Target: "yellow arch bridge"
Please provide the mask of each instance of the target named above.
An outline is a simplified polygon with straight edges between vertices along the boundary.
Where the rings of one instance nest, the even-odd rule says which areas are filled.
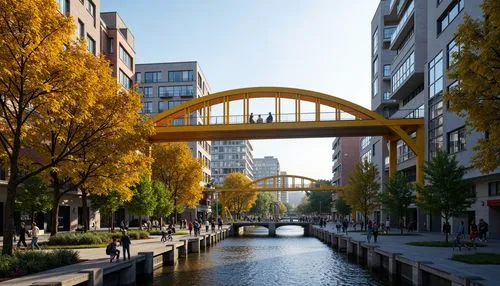
[[[384,136],[389,143],[389,174],[396,171],[396,144],[398,140],[403,140],[416,156],[416,178],[418,183],[423,183],[424,144],[424,119],[417,118],[388,119],[377,113],[351,102],[329,95],[308,90],[282,87],[251,87],[220,92],[188,101],[183,104],[163,112],[151,118],[157,132],[149,139],[153,142],[174,142],[208,140],[276,139],[287,138],[346,137],[353,136]],[[250,99],[267,98],[274,100],[273,123],[257,124],[252,124],[250,117],[251,110]],[[295,107],[293,113],[287,114],[282,112],[282,103],[293,102]],[[240,104],[244,114],[233,115],[230,109],[231,103]],[[308,102],[309,106],[314,106],[314,112],[308,113],[302,112],[303,102]],[[222,116],[213,116],[212,111],[213,106],[222,106]]]
[[[314,179],[306,177],[294,175],[279,175],[273,176],[266,177],[256,180],[241,188],[231,189],[225,188],[205,189],[205,192],[263,192],[286,191],[335,191],[341,189],[338,187],[329,185],[328,183],[318,181]]]

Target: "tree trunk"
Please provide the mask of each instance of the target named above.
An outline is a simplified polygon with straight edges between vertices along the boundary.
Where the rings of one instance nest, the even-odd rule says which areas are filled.
[[[448,232],[446,228],[445,233],[445,241],[447,245],[449,241]],[[445,221],[445,225],[448,226],[448,220],[450,219],[446,218]]]
[[[2,253],[7,255],[11,255],[12,253],[14,225],[15,196],[17,188],[17,184],[15,181],[16,175],[14,178],[10,177],[7,189],[7,199],[5,205],[5,220],[3,242],[3,246]]]
[[[114,232],[115,231],[114,220],[114,213],[112,210],[110,214],[111,224],[110,222],[111,228],[111,232]]]
[[[139,215],[139,229],[142,230],[143,230],[142,217],[143,216]]]
[[[59,211],[60,189],[60,184],[58,174],[54,172],[51,172],[50,176],[51,176],[53,188],[53,196],[52,209],[52,213],[51,222],[52,220],[51,236],[53,236],[57,234],[58,228],[58,217]]]
[[[87,199],[88,195],[86,191],[84,190],[82,190],[82,216],[83,228],[84,232],[87,232],[89,229],[89,212]]]

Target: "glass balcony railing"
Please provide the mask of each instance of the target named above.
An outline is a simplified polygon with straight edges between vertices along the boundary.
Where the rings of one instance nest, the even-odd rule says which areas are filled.
[[[392,98],[390,98],[392,94],[390,93],[392,92],[386,91],[385,91],[383,95],[383,99],[385,100],[389,100]]]
[[[392,10],[397,2],[399,1],[396,0],[391,0],[390,3],[389,8],[390,6],[389,11],[393,11]]]
[[[414,0],[413,2],[412,0],[407,9],[403,15],[399,23],[396,28],[391,37],[391,45],[392,45],[399,34],[414,11],[415,6],[414,5]]]

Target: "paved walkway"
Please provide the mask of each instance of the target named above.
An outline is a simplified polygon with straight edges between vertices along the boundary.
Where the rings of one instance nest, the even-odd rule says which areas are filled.
[[[402,256],[417,261],[429,261],[433,262],[433,266],[448,272],[457,273],[468,276],[478,276],[484,279],[481,283],[485,285],[500,285],[500,265],[480,265],[468,264],[451,260],[449,259],[455,254],[463,254],[474,253],[474,251],[464,250],[460,252],[457,250],[453,251],[452,248],[434,247],[426,247],[406,245],[406,243],[416,241],[444,241],[444,235],[435,233],[418,233],[421,235],[413,236],[389,236],[379,235],[377,244],[373,244],[373,236],[372,239],[372,245],[378,245],[381,250],[385,250],[394,253],[402,253]],[[491,240],[486,243],[488,247],[478,247],[477,252],[500,253],[500,240]],[[366,241],[366,236],[358,232],[352,232],[347,235],[358,241]],[[328,231],[336,233],[336,230],[332,224],[328,224],[326,228]],[[390,233],[399,233],[399,230]]]

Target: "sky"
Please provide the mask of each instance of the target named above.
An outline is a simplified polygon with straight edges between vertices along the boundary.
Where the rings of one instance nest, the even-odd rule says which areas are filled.
[[[262,86],[279,86],[301,88],[322,92],[348,100],[365,107],[370,107],[371,37],[370,24],[379,1],[375,0],[206,0],[141,0],[101,0],[101,11],[117,11],[135,36],[136,63],[184,61],[198,61],[213,92],[245,87]],[[290,174],[307,176],[318,179],[332,179],[332,138],[315,139],[252,140],[254,157],[273,156],[279,158],[281,170]],[[251,103],[251,111],[257,114],[264,114],[275,109],[265,101]]]

